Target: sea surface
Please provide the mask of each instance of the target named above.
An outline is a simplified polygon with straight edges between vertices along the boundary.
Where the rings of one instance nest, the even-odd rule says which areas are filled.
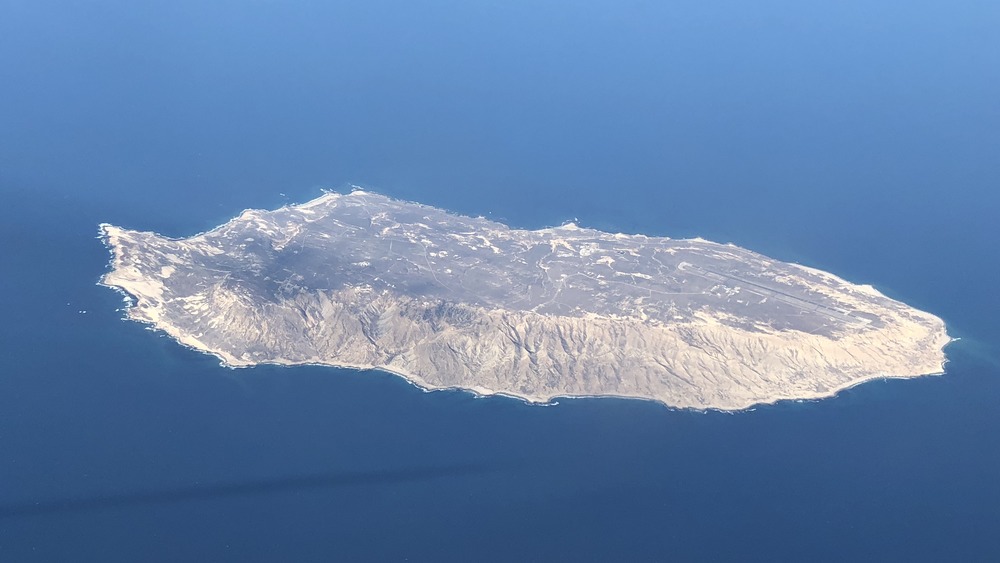
[[[606,561],[781,560],[1000,561],[1000,226],[1000,5],[990,2],[840,2],[821,8],[797,2],[310,2],[11,2],[0,7],[0,561]],[[824,401],[782,403],[737,413],[677,411],[649,402],[608,399],[564,400],[549,408],[452,391],[426,393],[387,373],[314,367],[230,369],[139,324],[122,320],[123,296],[97,284],[110,256],[96,236],[100,221],[182,237],[209,229],[248,208],[272,208],[352,185],[526,228],[576,222],[604,230],[731,242],[782,259],[822,268],[943,317],[955,337],[944,376],[867,383]]]

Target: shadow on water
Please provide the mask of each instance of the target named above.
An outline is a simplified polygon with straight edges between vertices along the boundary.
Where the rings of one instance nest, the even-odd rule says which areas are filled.
[[[377,470],[313,474],[280,479],[259,480],[234,483],[202,484],[155,491],[142,491],[0,505],[0,519],[38,515],[59,514],[187,501],[207,500],[316,489],[329,489],[359,486],[379,486],[435,480],[444,478],[474,475],[496,471],[498,467],[481,464],[455,464],[435,467],[412,468],[400,470]]]

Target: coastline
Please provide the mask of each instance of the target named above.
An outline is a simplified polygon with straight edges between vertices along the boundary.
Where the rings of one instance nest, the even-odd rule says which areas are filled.
[[[111,254],[109,262],[110,270],[102,275],[97,284],[120,292],[124,296],[126,319],[146,324],[148,329],[162,331],[182,346],[217,357],[222,366],[232,369],[265,365],[274,365],[288,367],[310,365],[362,371],[377,370],[397,376],[425,392],[453,390],[465,392],[477,397],[498,396],[515,399],[530,405],[554,405],[561,399],[581,399],[612,398],[651,401],[672,409],[701,411],[740,412],[760,406],[771,405],[785,401],[813,401],[834,397],[843,391],[873,380],[886,379],[905,379],[944,374],[948,359],[942,350],[957,339],[949,337],[943,320],[929,313],[917,311],[940,322],[946,342],[941,345],[941,364],[923,373],[887,374],[877,373],[861,376],[840,383],[822,391],[796,388],[794,396],[782,395],[709,406],[699,406],[684,404],[672,404],[667,400],[650,395],[605,393],[567,393],[533,394],[497,390],[481,386],[437,385],[412,372],[387,365],[362,364],[340,361],[325,361],[321,359],[297,360],[281,357],[276,357],[255,361],[242,360],[223,350],[212,347],[165,320],[160,313],[158,302],[148,302],[148,295],[157,293],[159,289],[140,276],[131,287],[121,281],[111,281],[112,277],[128,267],[121,255],[118,236],[125,232],[146,234],[158,237],[156,233],[128,231],[107,223],[100,223],[99,238]],[[811,275],[834,280],[852,287],[864,293],[871,294],[893,301],[870,285],[853,284],[831,273],[795,263],[787,263]],[[282,206],[309,209],[331,199],[337,199],[346,195],[326,190],[323,195],[303,204]],[[179,241],[199,237],[223,229],[228,222],[192,237],[177,238],[159,237],[165,240]],[[561,226],[534,230],[543,233],[555,229],[586,230],[573,223]],[[670,239],[683,241],[687,240],[726,246],[697,237],[687,239]],[[635,237],[650,238],[645,235],[615,233],[614,237]],[[236,216],[234,220],[260,211],[248,209]],[[372,193],[356,189],[353,193],[367,194]],[[942,339],[938,338],[936,344],[942,344]]]
[[[259,362],[241,362],[225,352],[198,345],[183,335],[172,325],[166,325],[136,316],[133,311],[140,299],[121,286],[105,283],[103,275],[97,285],[109,288],[123,295],[126,305],[123,319],[145,325],[147,330],[162,332],[183,347],[218,358],[220,366],[231,370],[246,369],[264,365],[284,367],[312,366],[359,371],[379,371],[399,378],[426,393],[449,391],[468,393],[477,398],[501,397],[518,401],[530,406],[556,406],[559,400],[585,400],[614,399],[652,402],[672,410],[685,410],[697,412],[712,412],[737,413],[749,411],[761,406],[770,406],[785,402],[819,401],[836,397],[842,392],[873,381],[884,380],[905,380],[946,375],[947,356],[937,372],[903,375],[888,375],[876,374],[847,382],[824,393],[819,392],[796,397],[779,397],[727,407],[701,407],[672,405],[663,400],[649,397],[609,394],[556,394],[549,396],[524,395],[481,388],[457,386],[433,386],[415,374],[383,366],[318,361],[314,362],[294,361],[279,357]],[[946,346],[960,339],[951,337]]]
[[[700,407],[672,405],[662,400],[650,397],[609,394],[532,396],[472,387],[452,386],[442,387],[429,384],[421,378],[413,374],[383,366],[327,362],[302,362],[278,358],[257,362],[231,362],[234,358],[225,352],[197,346],[177,336],[175,326],[173,331],[155,323],[132,315],[132,304],[137,298],[119,286],[105,284],[102,280],[97,284],[123,293],[130,304],[126,309],[126,320],[146,325],[147,330],[163,332],[180,345],[203,354],[207,354],[219,359],[221,367],[233,370],[253,368],[262,365],[286,367],[312,366],[359,371],[378,371],[395,376],[426,393],[449,391],[468,393],[477,398],[501,397],[518,401],[530,406],[556,406],[559,400],[585,400],[614,399],[652,402],[672,410],[685,410],[697,412],[712,412],[737,413],[749,411],[758,407],[775,405],[784,402],[819,401],[836,397],[842,392],[873,381],[884,380],[905,380],[946,375],[947,357],[938,372],[906,375],[872,375],[847,382],[824,393],[817,392],[811,395],[796,397],[780,397],[729,407]],[[951,338],[948,345],[960,339]]]

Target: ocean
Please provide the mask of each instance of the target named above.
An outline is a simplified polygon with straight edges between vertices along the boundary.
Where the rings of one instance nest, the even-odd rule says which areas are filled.
[[[0,19],[0,240],[4,241],[0,303],[0,561],[585,561],[803,560],[984,561],[1000,559],[1000,349],[1000,259],[1000,158],[999,8],[989,4],[840,3],[823,9],[789,1],[642,3],[266,3],[14,3]],[[546,407],[455,391],[424,392],[387,373],[314,367],[230,369],[137,323],[122,320],[122,295],[96,284],[110,257],[96,235],[100,221],[180,237],[207,230],[249,208],[272,208],[352,185],[528,229],[575,222],[604,230],[676,237],[702,236],[833,272],[942,317],[955,337],[944,376],[866,383],[824,401],[782,403],[737,413],[677,411],[649,402],[608,399],[563,400]]]

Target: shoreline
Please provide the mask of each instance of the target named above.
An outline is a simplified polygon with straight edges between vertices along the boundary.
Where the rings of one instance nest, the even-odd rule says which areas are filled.
[[[589,400],[612,399],[651,402],[674,411],[689,411],[702,413],[715,412],[734,414],[752,411],[759,407],[774,406],[784,402],[817,402],[835,397],[844,391],[878,380],[908,380],[926,377],[939,377],[947,374],[946,365],[949,360],[946,356],[938,372],[903,375],[873,375],[846,382],[824,393],[817,392],[797,397],[778,397],[730,407],[701,407],[672,405],[662,400],[648,397],[608,394],[554,395],[547,397],[522,395],[479,388],[456,386],[439,387],[428,384],[416,375],[382,366],[341,363],[295,361],[279,358],[256,362],[231,362],[226,358],[231,356],[225,352],[197,346],[176,335],[176,326],[162,324],[134,316],[133,311],[140,299],[123,287],[105,283],[103,275],[97,285],[115,290],[123,295],[126,303],[124,320],[145,325],[146,330],[162,332],[183,347],[218,359],[220,367],[232,370],[249,369],[260,366],[273,366],[290,368],[308,366],[358,371],[377,371],[397,377],[425,393],[450,391],[470,394],[476,399],[496,397],[514,400],[533,407],[557,406],[560,400]],[[945,347],[961,339],[950,337]]]
[[[741,412],[786,401],[817,401],[834,397],[846,390],[874,380],[885,379],[911,379],[945,374],[948,359],[943,350],[958,339],[950,336],[943,320],[934,314],[918,311],[940,322],[942,328],[934,343],[940,348],[941,363],[925,373],[908,373],[897,375],[875,373],[855,378],[821,391],[795,388],[794,396],[787,395],[740,400],[720,406],[700,406],[697,401],[681,401],[689,404],[672,404],[654,395],[621,395],[612,393],[531,395],[499,391],[485,387],[453,385],[439,386],[429,383],[422,377],[407,371],[386,366],[317,360],[291,360],[279,357],[258,361],[244,361],[223,350],[213,349],[200,340],[166,321],[162,316],[161,304],[144,296],[142,285],[149,283],[141,278],[125,278],[109,283],[115,274],[127,269],[128,265],[121,251],[122,244],[116,239],[123,233],[138,233],[175,241],[192,239],[224,229],[231,221],[262,210],[246,209],[231,220],[201,233],[187,237],[162,237],[154,232],[128,230],[106,223],[99,223],[99,238],[111,255],[108,262],[109,270],[102,274],[97,284],[117,291],[123,295],[125,319],[147,325],[146,329],[161,331],[183,346],[218,358],[221,366],[232,369],[269,365],[289,367],[300,366],[318,366],[359,371],[376,370],[396,376],[427,393],[435,391],[460,391],[481,398],[496,396],[514,399],[532,406],[553,406],[561,399],[591,399],[610,398],[649,401],[673,410],[714,411],[730,413]],[[854,284],[835,274],[793,262],[786,263],[810,275],[835,280],[863,292],[894,301],[871,285]],[[309,208],[333,199],[355,195],[370,195],[400,201],[355,187],[348,195],[326,189],[319,197],[300,204],[285,204],[282,208]],[[556,230],[590,231],[607,236],[650,238],[641,234],[608,233],[578,226],[574,221],[561,226],[537,229],[533,232],[549,232]],[[677,241],[689,241],[722,246],[735,246],[731,243],[717,243],[698,237],[683,239],[656,237]]]

